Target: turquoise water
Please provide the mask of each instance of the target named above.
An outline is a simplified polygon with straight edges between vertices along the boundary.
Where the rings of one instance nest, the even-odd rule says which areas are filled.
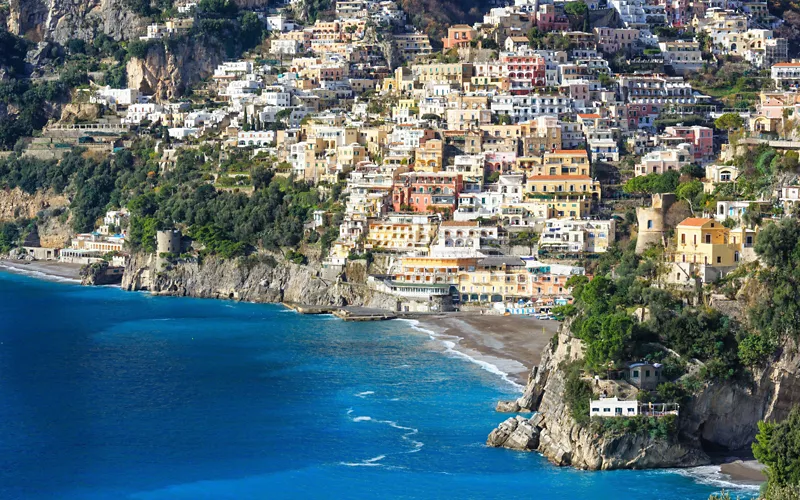
[[[477,365],[445,353],[442,345],[403,321],[355,324],[324,317],[299,316],[275,306],[192,299],[159,298],[107,288],[88,288],[0,273],[0,498],[49,499],[147,499],[418,498],[457,498],[618,499],[622,498],[705,499],[720,487],[699,482],[698,470],[687,476],[667,471],[623,471],[591,473],[553,467],[538,455],[486,448],[483,444],[488,433],[503,417],[492,410],[495,400],[513,395],[515,389]]]

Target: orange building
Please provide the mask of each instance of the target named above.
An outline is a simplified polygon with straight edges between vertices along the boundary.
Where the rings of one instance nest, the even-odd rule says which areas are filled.
[[[477,38],[477,31],[470,26],[463,24],[448,27],[448,32],[446,37],[442,38],[443,47],[445,51],[455,48],[462,48],[469,47],[471,41]]]

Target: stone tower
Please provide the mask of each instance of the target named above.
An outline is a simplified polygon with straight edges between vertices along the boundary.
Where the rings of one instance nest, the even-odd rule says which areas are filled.
[[[649,245],[654,244],[660,245],[664,244],[664,234],[666,227],[665,219],[666,214],[670,207],[676,200],[675,194],[669,193],[653,194],[651,206],[647,207],[637,207],[636,211],[638,226],[638,234],[636,246],[636,253],[641,254]]]

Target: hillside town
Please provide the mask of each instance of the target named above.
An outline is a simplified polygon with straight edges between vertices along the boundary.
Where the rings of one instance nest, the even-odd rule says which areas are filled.
[[[110,153],[129,146],[132,135],[165,131],[155,151],[161,171],[172,169],[181,151],[220,145],[223,157],[266,162],[277,175],[305,182],[341,200],[326,210],[316,210],[305,231],[338,230],[323,257],[325,275],[337,276],[350,260],[390,255],[387,271],[370,278],[370,286],[398,296],[426,301],[428,310],[475,309],[553,319],[552,307],[572,303],[569,277],[587,274],[586,265],[608,251],[638,223],[637,253],[663,246],[664,282],[681,288],[718,281],[742,264],[757,259],[753,250],[761,219],[788,214],[800,199],[800,184],[790,177],[775,191],[747,199],[736,187],[741,170],[733,159],[745,148],[771,148],[797,159],[796,120],[799,105],[800,63],[789,61],[787,40],[774,35],[783,21],[770,16],[763,1],[683,2],[632,0],[595,3],[523,0],[490,9],[475,25],[452,25],[438,41],[408,25],[406,15],[394,1],[350,0],[335,2],[335,18],[308,24],[293,19],[293,6],[254,12],[269,34],[259,53],[222,63],[193,93],[205,99],[165,99],[139,88],[115,88],[93,84],[77,92],[76,100],[103,106],[107,111],[101,121],[51,124],[28,145],[24,155],[57,159],[75,145]],[[110,210],[94,232],[76,235],[70,247],[55,253],[27,243],[27,256],[87,264],[113,254],[115,268],[124,266],[127,210]],[[739,79],[756,83],[748,99],[730,99],[696,85],[695,75],[720,61],[746,62],[749,71]],[[147,26],[142,43],[158,43],[191,29],[196,3],[177,3],[177,17]],[[249,170],[215,172],[210,181],[216,188],[246,193],[254,189]],[[668,190],[647,187],[673,172]]]

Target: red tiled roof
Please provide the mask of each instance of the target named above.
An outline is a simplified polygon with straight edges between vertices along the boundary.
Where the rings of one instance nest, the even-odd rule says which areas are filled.
[[[584,150],[556,150],[551,154],[577,155],[587,155],[587,152]]]
[[[679,226],[684,226],[699,227],[704,225],[709,222],[713,222],[713,219],[707,218],[687,218],[677,225]]]
[[[444,226],[463,227],[478,227],[479,223],[476,221],[445,221],[440,225]]]

